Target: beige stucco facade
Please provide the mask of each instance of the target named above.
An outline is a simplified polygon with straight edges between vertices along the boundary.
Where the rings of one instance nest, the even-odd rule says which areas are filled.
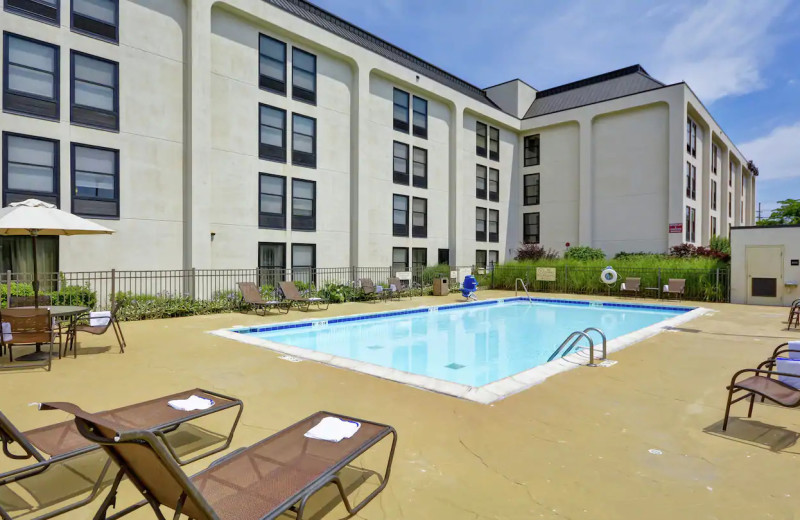
[[[381,54],[336,32],[353,28],[338,20],[331,31],[264,0],[120,0],[119,5],[119,43],[108,43],[70,30],[70,0],[61,0],[60,26],[8,12],[0,14],[1,30],[60,46],[60,117],[55,122],[2,111],[0,131],[58,140],[60,148],[58,175],[60,208],[70,209],[72,192],[70,143],[83,143],[119,150],[119,218],[102,222],[118,232],[112,237],[76,237],[60,241],[59,268],[65,271],[108,269],[257,268],[260,243],[286,244],[286,266],[292,266],[291,244],[314,244],[317,267],[390,266],[394,248],[425,249],[428,264],[435,264],[445,250],[451,265],[474,265],[477,250],[497,255],[499,262],[510,258],[523,239],[523,213],[539,212],[539,243],[561,251],[567,243],[600,247],[610,255],[620,251],[662,251],[687,240],[685,231],[669,233],[670,224],[686,225],[686,207],[695,207],[696,245],[709,243],[711,216],[717,218],[717,233],[726,235],[728,226],[754,223],[755,183],[742,156],[686,84],[681,83],[535,117],[524,117],[538,92],[518,80],[481,90],[394,47]],[[119,63],[119,132],[88,128],[70,123],[70,49]],[[316,119],[316,168],[259,158],[259,103]],[[292,49],[300,49],[316,56],[316,104],[311,104],[259,88],[259,34],[273,37],[286,45],[287,85],[291,85]],[[287,225],[281,230],[259,227],[259,175],[264,173],[286,178]],[[427,188],[393,183],[393,142],[427,150]],[[396,236],[393,232],[393,198],[395,194],[427,199],[426,237]],[[393,89],[427,100],[427,138],[393,129]],[[292,185],[294,178],[316,182],[314,231],[291,229]],[[476,169],[480,166],[499,171],[498,200],[476,198]],[[494,159],[476,154],[476,123],[499,131],[499,157]],[[476,214],[497,211],[497,241],[477,239]],[[539,134],[542,160],[538,166],[523,166],[524,136]],[[523,204],[523,175],[540,173],[540,201],[534,206]],[[697,164],[696,198],[686,197],[685,163]],[[687,117],[697,123],[697,156],[689,156],[686,147]],[[722,162],[717,173],[710,172],[711,142],[717,144]],[[711,180],[718,181],[718,203],[713,211],[708,200]],[[291,1],[295,9],[315,9],[298,0]],[[287,124],[287,147],[291,156],[291,127]],[[728,219],[728,191],[732,202]]]
[[[778,226],[776,227],[733,227],[731,235],[731,294],[731,303],[767,305],[790,305],[800,297],[800,226]]]

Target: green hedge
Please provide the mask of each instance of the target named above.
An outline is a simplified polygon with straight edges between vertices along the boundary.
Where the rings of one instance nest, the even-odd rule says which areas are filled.
[[[39,295],[46,295],[51,297],[52,305],[73,305],[94,308],[97,303],[97,294],[87,286],[63,286],[60,291],[42,291]],[[11,292],[12,296],[34,296],[34,292],[31,284],[11,282]],[[0,284],[0,305],[7,308],[7,298],[8,292],[6,284]]]

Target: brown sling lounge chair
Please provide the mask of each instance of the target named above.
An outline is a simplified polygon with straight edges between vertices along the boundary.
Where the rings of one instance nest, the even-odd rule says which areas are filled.
[[[7,457],[18,460],[33,459],[31,464],[0,474],[0,493],[14,493],[7,487],[17,482],[23,488],[28,480],[57,470],[59,466],[73,462],[78,457],[101,448],[78,432],[75,422],[70,420],[22,432],[4,415],[0,412],[0,438],[3,452]],[[95,414],[95,416],[115,421],[128,427],[154,432],[159,435],[171,433],[187,422],[221,411],[238,407],[236,417],[224,443],[218,447],[185,460],[179,460],[179,464],[187,464],[227,449],[230,445],[243,408],[242,402],[238,399],[202,389],[195,389]],[[39,520],[51,518],[86,505],[95,499],[101,491],[111,466],[108,460],[91,487],[90,494],[79,501],[67,504],[57,509],[50,509],[35,518]],[[168,406],[167,401],[186,398],[195,395],[213,400],[215,404],[206,410],[190,411],[176,410]],[[102,506],[103,513],[113,504],[117,488],[123,476],[123,472],[118,472],[111,489]],[[0,518],[5,519],[11,518],[9,512],[4,510],[4,503],[0,500]],[[34,509],[34,505],[26,504],[25,508]],[[73,497],[68,495],[63,501]],[[49,409],[43,405],[41,409]]]
[[[160,435],[122,426],[111,418],[85,412],[71,403],[45,403],[46,407],[63,410],[75,415],[78,431],[89,440],[101,445],[145,498],[159,520],[165,520],[159,507],[164,506],[175,511],[173,518],[177,520],[181,514],[195,520],[258,520],[273,519],[290,510],[301,520],[309,497],[328,484],[335,483],[350,515],[355,514],[387,486],[397,436],[393,427],[323,412],[319,412],[249,447],[238,450],[214,462],[206,469],[190,477],[180,468]],[[337,474],[353,461],[388,435],[392,435],[392,444],[385,472],[378,487],[357,504],[352,507]],[[361,426],[352,437],[335,442],[307,438],[303,435],[324,418],[331,416],[360,422]]]
[[[319,297],[305,297],[301,295],[294,282],[288,281],[284,281],[279,283],[279,287],[284,299],[288,301],[290,305],[296,306],[302,310],[308,311],[311,305],[316,305],[318,309],[322,309],[323,304],[326,310],[329,306],[329,300]]]
[[[290,302],[278,300],[264,300],[256,284],[252,282],[239,282],[238,285],[242,295],[242,301],[253,308],[262,315],[266,315],[267,311],[276,308],[279,312],[288,313],[291,306]]]
[[[664,298],[673,297],[678,300],[679,300],[683,297],[685,288],[685,279],[669,279],[668,284],[664,286],[663,291]]]
[[[640,294],[640,285],[641,279],[637,277],[627,277],[620,287],[620,293],[625,293],[633,295],[631,296],[636,296]]]

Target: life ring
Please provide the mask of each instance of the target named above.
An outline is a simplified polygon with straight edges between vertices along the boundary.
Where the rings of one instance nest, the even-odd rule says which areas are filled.
[[[603,270],[600,277],[602,282],[608,285],[611,285],[617,282],[618,277],[617,272],[610,266],[609,266]]]

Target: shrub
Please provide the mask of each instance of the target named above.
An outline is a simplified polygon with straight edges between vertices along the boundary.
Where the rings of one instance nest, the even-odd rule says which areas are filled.
[[[118,316],[121,321],[127,321],[153,319],[230,312],[242,309],[238,294],[231,292],[217,293],[209,300],[196,300],[184,295],[174,296],[167,293],[156,295],[136,295],[125,292],[116,293],[116,300],[120,305]]]
[[[715,259],[724,262],[730,262],[730,256],[729,252],[725,252],[709,247],[702,246],[696,247],[691,244],[685,243],[672,247],[670,250],[670,256],[681,258],[692,258],[703,257]]]
[[[422,282],[423,286],[432,285],[434,279],[441,278],[449,278],[450,274],[450,266],[446,264],[439,264],[439,265],[427,267],[423,270],[422,275]]]
[[[713,250],[724,253],[730,254],[731,252],[730,240],[726,237],[716,235],[711,238],[709,247]]]
[[[687,243],[683,243],[670,248],[670,256],[681,258],[692,258],[697,256],[697,249],[694,245]]]
[[[94,308],[97,302],[97,298],[96,293],[87,286],[73,286],[65,285],[58,291],[43,291],[39,294],[46,295],[51,297],[52,305],[66,305],[85,306],[90,308]],[[31,284],[11,282],[11,296],[34,296],[34,292]],[[7,307],[7,297],[8,293],[6,284],[0,284],[0,304]]]
[[[667,258],[667,255],[662,254],[658,253],[640,252],[619,252],[612,258],[615,260],[629,260],[652,259],[662,259]]]
[[[517,250],[515,260],[520,261],[554,260],[558,258],[558,252],[551,249],[544,249],[540,244],[523,243]]]
[[[567,249],[564,254],[565,259],[581,261],[604,260],[606,257],[605,253],[600,249],[587,246],[574,246]]]

